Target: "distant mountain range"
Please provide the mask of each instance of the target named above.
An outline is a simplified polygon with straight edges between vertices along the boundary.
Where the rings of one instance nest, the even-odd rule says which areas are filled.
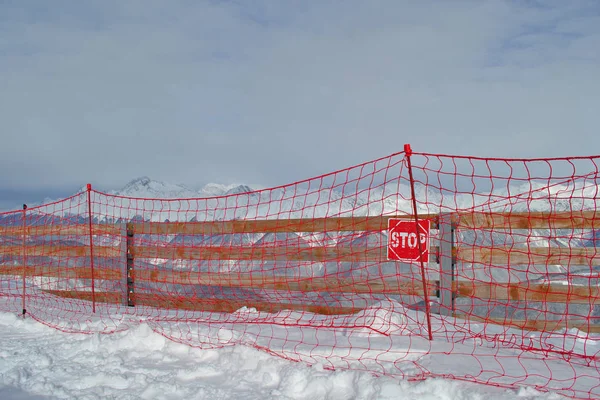
[[[180,184],[165,183],[165,182],[153,180],[145,176],[134,179],[125,185],[122,189],[108,192],[110,194],[127,197],[142,198],[178,199],[187,198],[201,198],[212,197],[251,192],[257,190],[245,185],[233,184],[227,185],[212,183],[207,184],[199,190],[193,190],[184,185]]]
[[[93,214],[98,220],[109,219],[160,221],[189,221],[267,218],[311,218],[322,217],[412,214],[411,192],[410,187],[397,179],[378,184],[371,181],[367,187],[359,189],[359,185],[326,185],[322,183],[316,188],[313,182],[297,184],[270,189],[255,188],[244,184],[208,184],[197,191],[183,185],[156,181],[144,176],[132,180],[121,189],[108,191],[105,195],[94,192],[92,199]],[[527,182],[523,184],[501,188],[488,193],[472,193],[454,188],[417,185],[416,190],[419,213],[434,213],[467,210],[501,212],[516,212],[593,210],[597,207],[599,187],[585,183],[577,187],[571,183],[548,186]],[[62,218],[66,216],[87,215],[87,203],[86,188],[82,187],[71,199],[52,201],[48,200],[42,206],[29,205],[35,213]],[[593,234],[588,240],[594,242],[599,238]],[[348,190],[355,186],[357,190]]]

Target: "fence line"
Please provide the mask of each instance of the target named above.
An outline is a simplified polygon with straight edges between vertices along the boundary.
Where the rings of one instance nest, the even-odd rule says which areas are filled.
[[[325,262],[330,260],[354,262],[387,262],[384,247],[362,249],[358,253],[356,248],[335,246],[324,247],[230,246],[151,246],[134,244],[136,234],[154,235],[165,234],[203,235],[210,232],[219,234],[338,231],[382,231],[388,220],[397,216],[364,217],[355,222],[353,217],[315,220],[274,220],[232,221],[219,225],[213,221],[201,223],[149,223],[127,224],[128,235],[125,248],[119,243],[123,231],[120,225],[93,224],[91,235],[115,235],[119,244],[115,246],[95,246],[96,257],[159,258],[173,260],[212,260],[297,261]],[[423,296],[424,292],[419,282],[395,277],[370,277],[366,280],[312,277],[291,280],[287,277],[247,273],[220,273],[166,270],[141,270],[129,275],[126,285],[133,286],[135,281],[151,283],[167,283],[185,285],[202,285],[256,289],[278,289],[302,292],[323,292],[415,295]],[[573,287],[561,284],[457,282],[452,278],[427,281],[428,296],[439,297],[445,291],[451,294],[448,298],[466,297],[483,299],[591,304],[600,303],[600,287]],[[473,246],[469,247],[450,247],[451,262],[488,263],[493,259],[495,263],[530,264],[583,263],[600,261],[600,257],[595,248],[569,248],[529,247],[523,249]],[[504,229],[512,230],[512,223],[519,229],[531,229],[542,226],[538,221],[552,221],[555,227],[587,228],[593,225],[593,212],[582,215],[562,212],[539,214],[539,218],[532,218],[523,213],[506,215],[494,213],[452,214],[450,220],[459,222],[456,227],[475,229],[494,225],[493,220]],[[1,265],[0,275],[30,277],[50,277],[66,279],[91,279],[122,281],[124,274],[122,268],[105,268],[97,270],[82,268],[70,269],[57,266]],[[61,243],[46,245],[36,245],[24,239],[23,246],[0,246],[0,254],[37,256],[44,255],[93,258],[92,245],[65,246]],[[84,235],[90,227],[84,225],[62,226],[28,227],[27,236],[66,235]],[[155,302],[139,295],[137,304],[149,304],[163,308],[176,308],[176,302],[167,298]],[[498,322],[534,328],[547,326],[553,322],[543,320],[515,322],[502,320]],[[54,290],[48,293],[69,298],[89,299],[90,293],[84,292]],[[102,293],[102,302],[123,303],[122,293]],[[432,246],[432,252],[440,262],[442,246],[453,239],[440,239],[441,246]],[[0,230],[0,235],[12,236],[21,228],[5,227]],[[320,307],[320,312],[327,314],[339,314],[339,308]],[[589,332],[600,332],[600,326],[581,325],[582,329]],[[435,215],[422,215],[420,219],[433,219],[437,228],[440,217]],[[186,309],[203,310],[202,304],[193,307],[185,302],[180,305]],[[304,309],[300,306],[290,304],[289,309]],[[411,215],[401,215],[400,219],[413,219]],[[274,309],[276,305],[267,305],[264,309]],[[556,327],[565,327],[564,323],[554,323]],[[347,308],[352,314],[357,309]],[[455,315],[451,305],[450,315]],[[131,293],[127,288],[123,293]]]
[[[581,385],[581,377],[600,377],[596,366],[599,355],[593,346],[576,344],[595,339],[600,330],[600,255],[595,251],[600,229],[597,207],[598,187],[597,157],[536,160],[499,160],[399,152],[391,156],[295,184],[253,192],[241,187],[240,192],[207,199],[136,199],[107,194],[91,189],[61,201],[0,215],[0,309],[21,311],[63,330],[85,332],[96,330],[84,322],[92,314],[103,321],[100,331],[118,330],[117,313],[142,316],[164,335],[182,343],[212,347],[251,341],[255,346],[297,361],[314,362],[331,342],[302,330],[312,328],[333,329],[335,347],[344,351],[326,358],[333,368],[366,369],[376,373],[413,378],[442,376],[498,385],[529,384],[575,397],[592,398],[600,396],[600,387]],[[416,362],[409,353],[437,355],[434,345],[417,345],[417,338],[449,343],[454,347],[447,354],[475,358],[482,367],[478,373],[456,374]],[[508,371],[503,364],[515,360],[525,366],[533,351],[560,365],[568,359],[574,376]],[[338,336],[337,330],[366,328],[397,341],[409,337],[408,351],[373,339],[358,345],[351,336]],[[240,331],[225,341],[208,328],[223,325]],[[190,324],[206,325],[210,332],[203,334]],[[384,321],[388,328],[373,327],[373,321]],[[274,327],[294,327],[300,334]],[[492,356],[498,365],[484,364]],[[271,325],[268,335],[259,326]],[[251,309],[258,315],[239,313]]]

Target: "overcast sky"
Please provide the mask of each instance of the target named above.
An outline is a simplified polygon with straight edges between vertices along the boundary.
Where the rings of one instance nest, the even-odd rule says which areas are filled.
[[[504,1],[250,0],[246,1],[142,0],[53,1],[5,0],[0,1],[0,190],[3,200],[70,194],[89,181],[96,189],[117,189],[138,175],[196,187],[209,182],[279,185],[339,169],[401,150],[409,142],[415,151],[500,157],[534,157],[600,154],[600,0]]]

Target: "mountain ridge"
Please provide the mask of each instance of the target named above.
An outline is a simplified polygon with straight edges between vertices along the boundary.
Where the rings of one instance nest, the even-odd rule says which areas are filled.
[[[198,190],[195,190],[183,184],[175,184],[152,179],[147,176],[142,176],[133,179],[122,188],[117,190],[112,190],[106,193],[125,197],[142,198],[176,199],[179,198],[204,198],[217,197],[232,194],[251,192],[258,190],[245,184],[229,184],[209,183],[205,185]]]

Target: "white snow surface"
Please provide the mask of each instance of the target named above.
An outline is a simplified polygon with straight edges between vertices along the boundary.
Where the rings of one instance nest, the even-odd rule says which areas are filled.
[[[386,376],[377,376],[367,371],[335,369],[331,371],[312,354],[313,363],[293,362],[243,344],[203,349],[174,342],[161,335],[156,322],[125,314],[112,316],[119,324],[117,332],[110,334],[85,334],[65,333],[46,326],[30,317],[22,317],[16,313],[0,312],[0,399],[239,399],[420,399],[557,399],[563,397],[555,393],[541,393],[530,387],[507,389],[454,380],[432,378],[421,381],[409,381]],[[385,321],[407,323],[407,319],[401,315],[390,316],[380,312],[356,314],[356,322],[390,335],[385,336],[363,328],[335,332],[305,327],[286,327],[287,335],[321,336],[322,351],[331,355],[349,350],[335,348],[342,337],[374,341],[380,337],[400,351],[409,339],[416,351],[408,357],[416,360],[421,357],[419,340],[391,331]],[[478,370],[486,359],[469,357],[462,359],[442,354],[426,363],[456,373],[471,369]],[[224,323],[221,329],[209,324],[197,328],[206,332],[214,331],[213,340],[225,344],[247,330],[242,327]],[[443,353],[449,343],[436,337],[430,349]],[[90,314],[87,323],[89,327],[102,324],[101,319]],[[285,316],[272,315],[272,319],[296,318],[292,312]],[[251,309],[242,309],[250,318],[258,313]],[[535,371],[535,360],[529,359],[527,367]],[[176,322],[169,322],[170,329],[177,329]],[[260,326],[258,328],[256,342],[260,343]],[[273,349],[275,353],[287,350],[283,347]],[[267,325],[272,335],[276,326]],[[403,330],[411,328],[401,324]],[[545,365],[540,358],[539,366]]]

